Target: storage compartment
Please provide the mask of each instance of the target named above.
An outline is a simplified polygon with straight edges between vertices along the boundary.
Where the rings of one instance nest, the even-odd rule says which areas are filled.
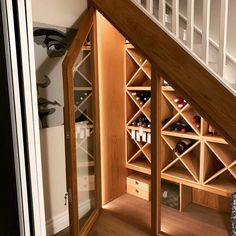
[[[180,195],[179,190],[180,192],[179,185],[163,180],[161,182],[161,203],[172,208],[177,209],[179,210],[180,206]]]
[[[149,176],[143,174],[137,173],[136,173],[127,177],[127,193],[141,198],[149,201],[150,199],[151,181]]]

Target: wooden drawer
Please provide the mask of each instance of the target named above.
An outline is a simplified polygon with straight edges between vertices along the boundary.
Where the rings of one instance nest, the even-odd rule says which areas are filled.
[[[150,192],[142,190],[131,185],[127,185],[127,193],[149,201],[150,199]]]
[[[137,173],[132,175],[131,175],[127,177],[127,186],[129,185],[139,189],[140,190],[147,191],[145,192],[150,192],[151,188],[150,189],[151,183],[150,177],[139,173]]]
[[[79,176],[78,179],[78,190],[81,191],[90,191],[95,190],[95,177],[94,175],[90,175],[88,176]]]

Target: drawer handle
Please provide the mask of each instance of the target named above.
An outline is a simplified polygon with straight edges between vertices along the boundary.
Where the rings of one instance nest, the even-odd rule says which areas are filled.
[[[134,184],[139,185],[139,182],[137,181],[134,182],[136,183]]]
[[[139,190],[136,189],[136,193],[139,193]]]

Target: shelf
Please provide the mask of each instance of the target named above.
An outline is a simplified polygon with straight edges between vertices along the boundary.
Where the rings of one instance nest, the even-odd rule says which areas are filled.
[[[150,79],[151,79],[151,64],[146,60],[142,67],[143,70]]]
[[[139,110],[139,106],[135,103],[130,94],[127,93],[126,96],[126,122],[129,123],[134,116],[135,113],[136,115]]]
[[[128,48],[127,51],[128,53],[139,66],[140,66],[144,63],[145,59],[142,55],[142,54],[139,53],[137,49],[133,48]]]
[[[173,131],[164,131],[166,130],[162,131],[162,133],[163,135],[177,137],[189,139],[194,139],[198,140],[200,138],[193,132],[189,132],[185,133]]]
[[[137,154],[140,150],[139,146],[135,143],[135,141],[130,138],[132,137],[127,137],[127,161],[128,161],[132,158],[133,158],[135,154]]]
[[[150,163],[151,163],[151,146],[152,145],[148,144],[143,148],[142,147],[142,151]]]
[[[172,106],[178,111],[180,111],[184,109],[185,108],[186,110],[187,103],[183,108],[179,108],[177,104],[174,100],[178,97],[179,97],[179,93],[178,95],[175,91],[162,91],[163,96],[167,99]]]
[[[89,80],[83,75],[79,72],[75,72],[74,77],[74,87],[91,87],[91,84]]]
[[[151,132],[151,128],[144,128],[135,126],[127,126],[127,129],[139,131],[141,128],[143,129],[143,131],[147,132]]]
[[[130,55],[129,53],[126,53],[126,82],[127,84],[130,80],[132,78],[139,68],[139,66],[138,65]]]
[[[75,112],[75,119],[79,121],[87,121],[92,124],[93,124],[93,120],[87,115],[86,111],[81,111],[80,109],[76,109]]]
[[[167,91],[174,92],[175,90],[170,86],[162,86],[162,91]]]
[[[189,152],[185,155],[181,157],[181,159],[183,163],[188,170],[192,175],[196,181],[199,181],[200,173],[200,144],[199,144],[195,147]]]
[[[224,165],[218,158],[211,150],[208,146],[209,145],[205,145],[204,150],[204,157],[203,174],[203,181],[205,181],[205,182],[212,178],[216,175],[220,173],[224,170],[225,166]]]
[[[91,54],[89,53],[88,55],[83,62],[82,62],[77,70],[79,70],[79,72],[89,80],[89,81],[91,85],[91,77],[92,79],[91,70]]]
[[[135,91],[150,91],[151,90],[151,86],[129,86],[128,85],[127,90],[132,91],[132,90]]]
[[[74,65],[72,70],[73,70],[74,73],[75,71],[79,70],[80,66],[83,64],[87,64],[86,62],[89,57],[90,59],[91,53],[89,50],[82,50],[79,54]],[[90,62],[87,63],[90,64]]]
[[[206,186],[213,188],[217,190],[223,191],[227,193],[232,194],[234,192],[236,192],[236,179],[231,175],[229,171],[225,171],[223,174],[219,175],[219,176],[208,183],[207,182]]]
[[[95,134],[90,132],[90,136],[85,139],[81,142],[80,147],[81,147],[85,150],[92,156],[94,156],[94,135],[92,134]]]
[[[94,166],[94,156],[89,153],[84,149],[78,146],[76,148],[76,153],[77,165],[78,167],[85,166]]]
[[[230,167],[229,170],[230,172],[234,177],[236,180],[236,165],[234,165]]]
[[[149,87],[151,86],[151,82],[150,78],[146,75],[142,69],[139,69],[130,80],[128,84],[126,85],[128,86],[137,87],[135,86]]]
[[[164,139],[165,138],[162,138],[161,143],[162,149],[161,164],[161,168],[162,172],[165,168],[168,168],[172,163],[173,165],[174,161],[177,161],[178,157],[176,156],[174,152],[171,148],[166,142]]]
[[[175,136],[164,135],[164,132],[162,132],[162,137],[171,149],[174,150],[176,146],[177,143],[183,139],[184,138],[182,138],[178,136],[175,137]],[[199,141],[191,139],[194,143],[186,150],[181,154],[176,153],[176,156],[180,157],[185,155],[193,149],[199,144]]]
[[[177,161],[175,164],[163,172],[162,173],[163,176],[168,176],[173,178],[174,179],[181,181],[186,181],[195,182],[196,184],[196,180],[193,177],[180,161]]]
[[[151,173],[151,165],[149,161],[145,158],[141,158],[143,159],[136,159],[136,160],[126,164],[126,167],[130,169],[138,171],[143,173],[148,174],[150,175]]]
[[[149,99],[142,107],[141,109],[146,117],[147,117],[150,122],[151,120],[151,99]]]
[[[137,141],[137,140],[132,138],[131,133],[130,129],[129,131],[128,129],[127,132],[129,136],[126,138],[129,138],[133,140],[139,147],[141,149],[146,143],[147,142]],[[136,136],[136,133],[135,134]]]
[[[91,86],[89,87],[74,87],[74,91],[92,91],[92,87]]]
[[[218,158],[220,160],[224,163],[225,166],[228,166],[235,161],[236,161],[236,151],[232,146],[228,144],[224,144],[214,143],[207,142],[208,147],[211,149],[211,150]]]
[[[86,103],[92,95],[91,91],[82,90],[78,91],[75,91],[74,89],[74,95],[75,105],[79,107],[84,103]]]
[[[189,108],[184,110],[181,114],[184,119],[199,136],[200,132],[200,127],[198,128],[195,126],[193,120],[194,116],[197,116],[195,115],[199,116],[198,114],[193,108],[189,107]]]

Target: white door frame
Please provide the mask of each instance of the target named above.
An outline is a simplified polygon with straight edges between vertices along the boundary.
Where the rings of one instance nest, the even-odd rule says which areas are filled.
[[[33,39],[33,32],[31,6],[31,0],[17,0],[17,6],[13,6],[18,10],[18,17],[16,20],[19,31],[19,40],[16,44],[14,19],[16,15],[13,10],[12,1],[6,0],[1,0],[5,5],[5,14],[7,21],[7,26],[9,46],[10,46],[9,53],[11,64],[12,84],[9,85],[14,95],[14,100],[11,105],[14,106],[15,111],[12,117],[16,123],[14,128],[18,131],[16,137],[18,144],[16,151],[17,157],[15,161],[16,167],[16,173],[19,178],[17,185],[18,189],[18,199],[22,203],[20,211],[19,211],[22,217],[21,221],[23,221],[21,229],[21,235],[30,236],[30,230],[28,200],[30,197],[32,204],[33,227],[32,231],[35,236],[46,236],[45,212],[44,207],[43,188],[42,173],[40,144],[39,127],[37,97],[36,78]],[[23,136],[21,113],[22,106],[24,109],[25,120],[24,139]],[[28,165],[29,173],[28,180],[26,179],[25,160],[28,156]],[[19,77],[21,78],[23,89],[24,90],[20,98]],[[27,181],[29,181],[30,193],[27,194]],[[22,75],[19,75],[18,69],[21,66]],[[17,59],[17,53],[21,60],[21,64]],[[25,151],[23,141],[25,142],[27,148]],[[15,47],[19,43],[20,47]]]

